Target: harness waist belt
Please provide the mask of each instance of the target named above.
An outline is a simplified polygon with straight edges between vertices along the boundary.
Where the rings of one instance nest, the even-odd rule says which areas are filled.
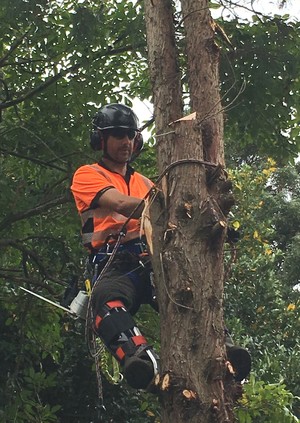
[[[145,242],[141,239],[136,239],[123,244],[120,244],[116,252],[116,253],[125,252],[129,252],[138,256],[147,255],[148,255],[147,246]],[[98,250],[98,252],[91,256],[91,264],[95,264],[99,263],[104,260],[111,254],[114,249],[114,244],[108,244],[105,246]]]

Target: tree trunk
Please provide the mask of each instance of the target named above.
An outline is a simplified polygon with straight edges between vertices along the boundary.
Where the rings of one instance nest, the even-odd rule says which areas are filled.
[[[233,422],[231,403],[225,396],[224,384],[228,376],[224,347],[223,298],[223,244],[226,233],[226,216],[231,204],[227,191],[226,175],[223,169],[224,163],[222,137],[223,124],[218,84],[218,49],[214,41],[214,31],[207,0],[181,0],[183,19],[186,34],[185,39],[191,108],[194,113],[184,120],[179,119],[182,115],[182,94],[178,67],[173,14],[170,0],[145,0],[145,11],[150,72],[153,90],[154,108],[157,136],[158,171],[164,175],[150,210],[150,216],[152,227],[153,263],[158,291],[161,325],[161,372],[156,384],[162,400],[162,423],[197,422]]]

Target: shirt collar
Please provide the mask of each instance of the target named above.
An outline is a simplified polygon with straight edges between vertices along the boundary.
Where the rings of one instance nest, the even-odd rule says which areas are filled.
[[[127,168],[125,177],[124,177],[126,180],[126,177],[133,175],[133,174],[135,171],[133,167],[128,164],[127,163]],[[116,172],[108,168],[106,164],[101,160],[97,163],[100,166],[113,173],[117,173],[118,175],[118,172]]]

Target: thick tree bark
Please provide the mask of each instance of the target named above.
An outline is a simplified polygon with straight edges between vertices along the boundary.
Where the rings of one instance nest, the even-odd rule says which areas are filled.
[[[191,106],[194,113],[188,120],[178,120],[182,112],[182,97],[177,60],[174,25],[170,0],[145,0],[145,10],[150,73],[152,81],[157,140],[158,165],[160,173],[164,173],[159,189],[150,209],[150,217],[152,226],[153,262],[158,290],[158,297],[161,321],[161,372],[157,385],[162,401],[163,423],[199,422],[204,423],[233,421],[231,408],[224,396],[224,382],[227,373],[224,348],[223,297],[223,246],[226,230],[226,216],[230,207],[226,190],[226,177],[223,167],[224,163],[222,137],[223,124],[218,86],[218,51],[214,41],[214,33],[207,0],[182,0],[183,21],[186,29],[186,44]]]
[[[191,109],[197,112],[197,117],[200,123],[204,158],[222,164],[224,163],[223,137],[223,120],[222,109],[219,90],[219,49],[215,41],[214,24],[208,6],[209,2],[206,0],[181,0],[182,10],[184,18],[183,22],[186,34],[186,52],[188,63],[188,76],[190,91],[191,105]]]
[[[183,105],[181,87],[181,75],[178,63],[176,50],[175,33],[173,22],[172,4],[171,0],[145,0],[145,12],[147,31],[147,41],[149,52],[149,59],[150,77],[152,85],[155,122],[157,134],[161,134],[169,131],[168,124],[182,116]]]

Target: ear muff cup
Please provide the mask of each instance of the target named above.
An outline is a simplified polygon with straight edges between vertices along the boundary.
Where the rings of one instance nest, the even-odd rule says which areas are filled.
[[[103,150],[103,138],[101,134],[98,130],[95,130],[91,132],[90,137],[90,142],[91,148],[95,151],[99,151]]]
[[[134,140],[134,143],[132,156],[130,160],[130,162],[134,161],[139,155],[140,154],[143,147],[143,137],[141,133],[139,132],[138,132]]]
[[[134,140],[134,144],[133,151],[135,155],[138,155],[141,151],[143,147],[143,137],[142,133],[138,132]]]

